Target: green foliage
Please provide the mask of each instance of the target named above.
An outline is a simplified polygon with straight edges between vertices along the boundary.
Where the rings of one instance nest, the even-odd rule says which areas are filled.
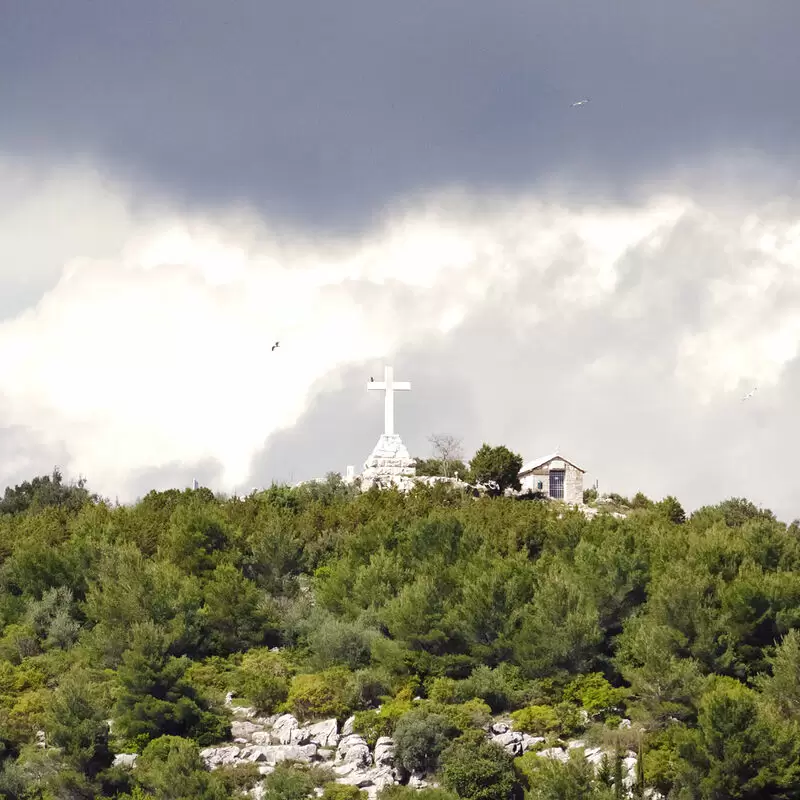
[[[394,733],[396,763],[409,773],[422,774],[431,773],[437,769],[440,754],[459,731],[445,716],[431,712],[426,709],[417,709],[407,713],[397,722]]]
[[[323,793],[320,800],[367,800],[368,796],[366,792],[355,786],[340,784],[333,782],[323,787]]]
[[[442,768],[441,773],[442,785],[465,800],[508,800],[517,783],[512,757],[502,748],[486,740],[481,732],[474,731],[466,734],[453,742],[441,755]]]
[[[61,508],[74,513],[87,503],[98,501],[98,496],[91,494],[85,487],[87,479],[81,478],[73,485],[64,485],[61,471],[56,466],[51,476],[39,476],[15,486],[14,488],[6,487],[3,498],[0,502],[0,515],[6,514],[10,515],[52,507]]]
[[[515,490],[520,490],[519,473],[523,465],[523,458],[518,454],[514,453],[504,446],[497,446],[493,447],[485,443],[477,450],[470,463],[470,471],[472,480],[480,484],[493,485],[497,494],[503,494],[508,487]]]
[[[152,741],[145,747],[136,765],[136,779],[140,787],[156,800],[228,800],[229,796],[222,780],[205,770],[199,755],[199,750],[196,744],[178,736],[163,736]]]
[[[224,741],[229,734],[223,699],[230,691],[265,714],[288,710],[304,718],[356,715],[356,729],[370,741],[399,732],[410,765],[449,773],[450,786],[429,796],[450,799],[458,785],[464,797],[518,790],[502,763],[505,752],[483,740],[490,714],[513,714],[516,728],[547,736],[581,737],[621,752],[642,747],[635,797],[652,788],[671,798],[788,797],[798,794],[800,691],[800,535],[748,501],[736,497],[686,515],[676,498],[610,497],[626,518],[601,513],[590,521],[579,512],[509,497],[475,497],[447,486],[360,493],[334,476],[297,488],[278,486],[242,499],[217,497],[208,490],[151,492],[131,507],[113,507],[53,476],[10,488],[0,505],[0,795],[12,798],[145,798],[184,796],[180,782],[163,777],[173,770],[202,796],[237,796],[256,780],[253,768],[205,771],[195,757],[198,746]],[[536,757],[541,780],[527,787],[528,796],[601,796],[613,786],[619,759],[611,759],[591,787],[577,770]],[[283,766],[274,781],[272,798],[329,782],[331,775]],[[112,749],[144,751],[157,741],[143,772],[110,767]],[[433,744],[419,731],[421,718],[435,719]],[[44,730],[50,747],[36,747],[37,732]],[[622,714],[634,721],[634,729],[618,729]]]
[[[615,793],[605,784],[602,775],[595,776],[593,767],[585,758],[581,751],[572,750],[568,761],[564,764],[554,759],[542,758],[533,753],[528,753],[515,760],[515,766],[522,778],[526,800],[611,800]]]
[[[417,789],[403,785],[392,785],[384,788],[379,791],[377,796],[379,800],[458,800],[458,796],[444,789],[438,788],[431,788]]]
[[[119,684],[114,712],[115,730],[135,748],[141,750],[150,740],[165,736],[191,737],[201,744],[209,744],[224,737],[229,727],[223,717],[213,712],[184,677],[189,664],[187,658],[176,658],[168,655],[168,640],[163,631],[151,623],[144,623],[134,630],[132,647],[124,655],[118,674]]]
[[[550,706],[534,705],[516,711],[511,714],[515,730],[537,736],[545,736],[559,728],[559,718],[554,708]]]
[[[238,695],[247,698],[263,714],[272,714],[287,700],[294,670],[281,654],[271,652],[267,649],[249,650],[242,658],[240,664],[232,676],[230,685]]]
[[[320,673],[296,675],[291,682],[286,707],[301,720],[326,717],[344,718],[351,711],[350,671],[343,667],[337,667]]]
[[[274,771],[265,778],[263,800],[304,800],[313,794],[315,783],[308,771],[299,769],[292,765],[283,763],[277,765]]]
[[[612,687],[612,686],[601,673],[593,673],[581,676],[568,684],[564,691],[564,699],[578,704],[592,717],[604,718],[607,713],[620,709],[626,695],[626,690]]]

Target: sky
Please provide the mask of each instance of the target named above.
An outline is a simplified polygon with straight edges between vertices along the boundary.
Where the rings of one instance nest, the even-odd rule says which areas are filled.
[[[678,497],[686,509],[744,496],[788,521],[800,516],[792,453],[800,435],[796,401],[800,387],[800,105],[798,97],[800,5],[794,0],[674,0],[663,4],[632,0],[442,0],[303,2],[182,0],[30,1],[0,4],[0,488],[59,468],[109,498],[129,503],[151,490],[202,484],[225,493],[361,468],[383,429],[382,397],[365,386],[388,363],[413,389],[396,398],[396,428],[413,456],[430,456],[429,435],[444,433],[461,438],[466,459],[483,443],[506,445],[527,460],[559,449],[605,491]]]

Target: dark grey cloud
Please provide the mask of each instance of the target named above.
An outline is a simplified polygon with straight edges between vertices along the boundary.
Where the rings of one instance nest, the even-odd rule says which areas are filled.
[[[800,7],[794,0],[645,3],[635,0],[606,3],[583,0],[416,1],[390,5],[363,0],[332,3],[193,0],[143,0],[133,3],[27,1],[0,6],[0,150],[57,159],[88,156],[147,186],[156,186],[189,205],[222,205],[248,201],[277,216],[325,225],[363,225],[387,201],[451,182],[488,190],[520,189],[558,177],[577,194],[620,197],[643,183],[656,186],[671,169],[692,169],[713,154],[732,149],[768,153],[786,166],[778,178],[784,187],[795,186],[800,105],[794,102],[800,55],[796,41]],[[588,94],[591,104],[575,110],[568,103]]]
[[[484,442],[505,444],[529,459],[558,447],[587,471],[586,486],[599,479],[601,491],[641,492],[657,499],[673,493],[689,510],[739,495],[769,507],[787,521],[800,516],[800,507],[787,467],[792,459],[786,445],[800,435],[794,400],[800,388],[800,358],[788,361],[778,385],[763,384],[754,398],[743,404],[741,397],[758,379],[744,370],[732,391],[716,385],[709,403],[701,402],[691,381],[676,380],[684,338],[725,324],[725,311],[716,305],[709,285],[717,278],[734,284],[748,275],[748,256],[724,249],[719,228],[707,226],[707,210],[688,211],[655,250],[645,240],[617,263],[620,280],[608,298],[592,306],[573,308],[565,300],[559,283],[582,272],[582,246],[565,242],[559,265],[533,275],[519,269],[507,293],[486,299],[455,332],[402,348],[392,356],[397,378],[412,381],[412,393],[397,396],[397,429],[413,456],[429,455],[428,435],[439,432],[462,437],[467,458]],[[353,463],[359,471],[382,430],[382,405],[365,387],[366,377],[381,370],[377,363],[347,369],[318,383],[315,402],[293,428],[270,438],[253,463],[252,482],[311,479]],[[727,344],[735,352],[770,324],[772,315],[800,301],[792,281],[776,284],[783,297],[761,298],[763,313],[746,327],[739,342],[732,335]],[[544,314],[525,323],[526,307]],[[709,362],[725,354],[708,351]],[[708,378],[700,368],[698,382]]]

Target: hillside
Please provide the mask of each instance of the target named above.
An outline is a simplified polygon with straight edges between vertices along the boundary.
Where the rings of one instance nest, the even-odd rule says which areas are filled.
[[[0,796],[8,798],[118,798],[122,800],[257,797],[286,800],[320,794],[332,800],[368,795],[393,800],[419,795],[419,800],[655,796],[680,798],[793,797],[800,793],[800,547],[796,522],[788,526],[743,499],[730,499],[686,517],[677,500],[609,497],[590,515],[549,502],[466,494],[445,485],[361,494],[336,478],[291,489],[277,486],[244,499],[215,497],[208,489],[152,492],[132,507],[114,507],[55,473],[8,490],[0,504]]]

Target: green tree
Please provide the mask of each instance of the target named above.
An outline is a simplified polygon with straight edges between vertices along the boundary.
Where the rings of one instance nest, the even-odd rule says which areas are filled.
[[[229,796],[222,781],[216,776],[206,771],[199,754],[199,749],[195,743],[177,736],[162,736],[149,743],[142,753],[136,764],[136,779],[140,786],[152,796],[153,800],[229,800]]]
[[[452,743],[441,755],[442,768],[441,773],[443,786],[455,793],[464,800],[508,800],[518,785],[513,764],[513,758],[501,747],[486,739],[483,731],[470,731]]]
[[[168,640],[163,631],[152,623],[147,622],[134,627],[132,648],[126,651],[117,674],[118,686],[116,703],[114,708],[115,730],[135,748],[140,751],[148,742],[161,736],[184,736],[193,738],[202,745],[223,739],[229,729],[223,717],[213,712],[184,676],[189,665],[187,657],[176,658],[168,654]]]
[[[508,487],[515,490],[520,490],[519,473],[523,465],[523,458],[502,445],[493,447],[485,443],[477,450],[470,463],[471,479],[478,483],[492,486],[495,494],[503,494]]]
[[[399,719],[394,731],[395,753],[396,762],[409,773],[421,774],[430,773],[436,770],[441,752],[459,732],[454,725],[443,715],[429,712],[425,709],[411,710]]]

